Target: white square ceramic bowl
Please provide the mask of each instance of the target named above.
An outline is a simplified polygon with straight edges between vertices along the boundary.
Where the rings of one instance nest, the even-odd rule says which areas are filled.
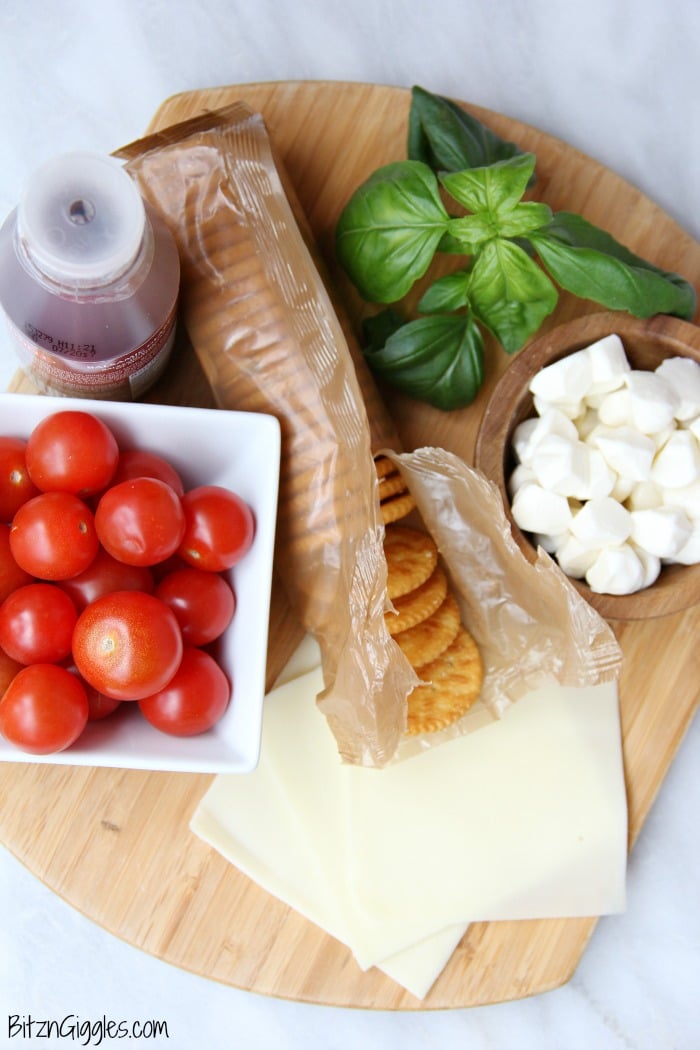
[[[245,557],[227,574],[238,600],[233,620],[219,644],[220,663],[232,682],[232,699],[226,714],[211,731],[194,737],[178,738],[158,731],[127,704],[105,720],[89,723],[80,739],[65,751],[46,756],[28,755],[0,738],[0,761],[82,765],[200,773],[246,773],[255,768],[259,755],[266,668],[269,612],[280,461],[280,427],[274,416],[262,414],[140,403],[128,403],[17,394],[0,394],[0,433],[27,438],[33,426],[50,413],[69,408],[92,412],[110,426],[122,448],[142,447],[167,458],[180,473],[186,489],[206,483],[231,488],[250,504],[255,516],[256,530],[253,545]]]

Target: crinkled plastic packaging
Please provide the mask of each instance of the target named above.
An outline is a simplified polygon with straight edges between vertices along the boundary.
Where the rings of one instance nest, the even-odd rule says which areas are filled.
[[[546,555],[532,567],[513,543],[497,490],[465,464],[438,448],[403,453],[389,416],[328,281],[304,217],[274,151],[262,118],[242,103],[193,119],[119,150],[144,197],[161,213],[175,237],[181,260],[181,314],[187,333],[220,408],[273,413],[282,425],[282,451],[276,566],[301,626],[316,638],[321,649],[325,689],[317,700],[335,736],[343,761],[377,768],[412,751],[405,741],[406,698],[419,679],[388,632],[383,615],[390,608],[374,454],[392,454],[415,498],[425,527],[433,535],[460,599],[464,620],[480,646],[486,672],[481,701],[462,721],[444,732],[420,738],[412,747],[425,747],[494,719],[522,694],[542,684],[590,685],[616,675],[621,657],[611,630],[583,600]]]

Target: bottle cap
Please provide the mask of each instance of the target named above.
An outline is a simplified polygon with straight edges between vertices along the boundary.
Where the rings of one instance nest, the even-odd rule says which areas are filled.
[[[73,152],[57,156],[44,164],[30,177],[18,206],[18,233],[31,260],[45,275],[60,282],[93,285],[109,283],[127,269],[139,251],[145,227],[145,207],[137,187],[116,158],[89,152]]]

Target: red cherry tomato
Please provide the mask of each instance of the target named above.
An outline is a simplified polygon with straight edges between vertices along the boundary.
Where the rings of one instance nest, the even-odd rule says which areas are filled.
[[[156,478],[170,485],[179,497],[184,494],[184,486],[178,471],[163,457],[144,449],[134,449],[121,452],[116,471],[111,483],[113,485],[139,477],[149,477]]]
[[[77,611],[72,601],[60,588],[53,584],[40,582],[26,585],[13,591],[0,606],[0,645],[11,658],[23,664],[60,662],[70,655],[73,630],[77,619]]]
[[[86,690],[89,705],[88,718],[89,721],[100,721],[113,713],[121,706],[122,702],[117,699],[108,697],[94,689],[88,686]]]
[[[167,483],[155,478],[141,477],[110,487],[101,497],[95,513],[95,525],[100,542],[113,557],[128,564],[150,566],[167,559],[177,550],[184,532],[185,520],[180,498]]]
[[[13,659],[0,647],[0,699],[15,676],[24,665]]]
[[[253,541],[255,528],[254,518],[251,508],[236,493],[219,486],[209,485],[193,488],[184,494],[182,501],[185,518],[185,529],[178,553],[183,560],[194,567],[216,572],[231,568],[247,553]]]
[[[17,564],[10,547],[10,525],[0,524],[0,603],[16,588],[32,582],[34,578]]]
[[[79,680],[86,694],[88,702],[88,721],[97,721],[105,718],[121,706],[122,701],[107,696],[99,692],[80,675],[73,660],[62,665]]]
[[[102,491],[109,484],[117,466],[119,451],[115,436],[106,424],[90,412],[71,410],[53,412],[34,427],[27,441],[26,458],[28,471],[34,484],[43,491],[65,491],[86,497]]]
[[[177,736],[191,736],[205,732],[218,722],[228,707],[231,694],[231,686],[223,670],[209,654],[198,648],[185,648],[179,669],[165,688],[139,701],[139,707],[148,721],[161,731]]]
[[[21,506],[15,515],[10,530],[10,547],[16,561],[27,573],[44,580],[64,580],[83,572],[94,558],[99,546],[93,513],[83,500],[69,492],[55,491],[42,493]]]
[[[139,590],[149,593],[154,591],[154,578],[150,567],[128,565],[116,559],[100,546],[94,559],[84,571],[67,580],[60,581],[59,585],[70,597],[80,611],[97,598],[112,591],[121,590]]]
[[[235,595],[227,581],[219,574],[188,567],[168,573],[156,587],[156,595],[168,604],[176,616],[186,645],[203,646],[220,637],[231,622],[235,609]]]
[[[26,463],[26,441],[9,436],[0,436],[0,522],[9,522],[21,505],[29,499],[38,494],[39,490],[30,478]]]
[[[138,591],[116,591],[98,598],[80,613],[73,634],[73,658],[79,674],[98,691],[113,698],[127,700],[139,699],[163,688],[170,680],[179,666],[183,648],[182,636],[174,614],[166,604],[153,595]]]
[[[38,755],[63,751],[78,739],[86,724],[88,716],[88,700],[81,682],[65,668],[54,664],[37,663],[20,670],[10,683],[0,701],[0,732],[7,741],[23,751]]]

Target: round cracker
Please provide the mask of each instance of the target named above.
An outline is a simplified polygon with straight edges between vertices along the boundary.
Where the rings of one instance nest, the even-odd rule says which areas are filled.
[[[381,502],[380,507],[382,519],[385,525],[395,522],[408,515],[415,507],[415,502],[410,492],[406,492]]]
[[[450,591],[435,612],[415,626],[393,635],[394,639],[400,647],[410,664],[415,668],[420,668],[434,660],[447,648],[455,638],[461,625],[459,607],[455,597]]]
[[[397,472],[397,469],[392,460],[386,456],[381,454],[374,458],[374,462],[377,475],[380,479]]]
[[[398,473],[394,473],[379,479],[378,485],[379,497],[382,502],[394,496],[408,491],[407,486],[402,476]]]
[[[385,530],[384,547],[388,573],[387,584],[387,593],[391,600],[401,597],[423,584],[432,574],[437,564],[438,556],[436,544],[428,534],[418,530],[399,525],[391,525]]]
[[[385,612],[385,619],[389,633],[393,635],[410,628],[426,619],[439,608],[446,596],[448,587],[447,577],[441,566],[437,565],[434,571],[425,583],[411,591],[406,595],[396,599],[394,603],[394,611]]]
[[[422,668],[420,672],[424,682],[409,693],[406,735],[411,736],[439,731],[459,720],[471,707],[479,696],[483,681],[483,664],[475,640],[464,627],[460,627],[456,637],[448,648],[430,664]]]

